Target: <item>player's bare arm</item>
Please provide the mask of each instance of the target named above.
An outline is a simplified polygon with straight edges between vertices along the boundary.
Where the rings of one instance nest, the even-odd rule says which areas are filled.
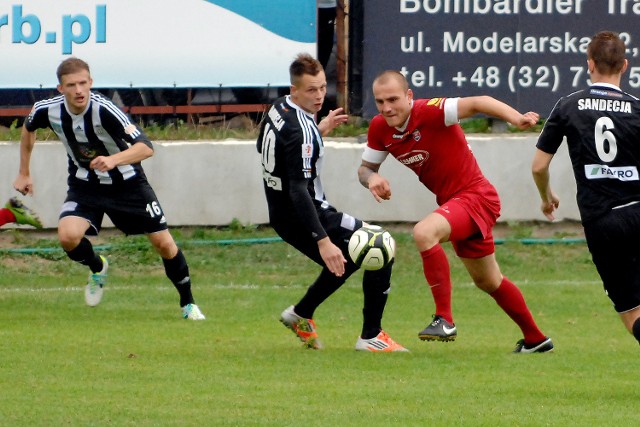
[[[476,96],[460,98],[458,102],[458,115],[459,119],[467,118],[480,113],[497,118],[501,119],[523,130],[533,126],[539,121],[539,115],[534,112],[529,112],[522,114],[510,106],[490,96]]]
[[[20,160],[19,171],[13,185],[15,190],[24,195],[33,194],[33,185],[30,173],[30,160],[32,151],[36,141],[36,133],[28,131],[25,126],[22,126],[20,148]]]
[[[546,217],[552,222],[555,218],[553,213],[559,206],[560,201],[558,197],[553,191],[550,186],[550,177],[549,168],[553,155],[537,149],[532,164],[532,172],[533,178],[541,198],[541,210]]]
[[[378,173],[380,165],[363,160],[358,170],[358,177],[361,184],[366,188],[368,188],[374,197],[379,203],[385,200],[389,200],[391,197],[391,191],[389,182]]]
[[[118,166],[137,163],[142,161],[152,156],[153,154],[153,149],[141,142],[137,142],[127,149],[109,156],[99,156],[93,159],[90,164],[90,168],[103,172],[111,170]]]
[[[338,108],[334,110],[330,110],[327,116],[321,120],[318,124],[318,128],[320,131],[322,136],[326,136],[334,129],[338,126],[342,124],[347,122],[349,116],[347,114],[343,114],[343,108]]]
[[[358,175],[359,181],[364,188],[369,188],[369,183],[368,183],[370,176],[378,171],[380,166],[363,160],[358,170]]]

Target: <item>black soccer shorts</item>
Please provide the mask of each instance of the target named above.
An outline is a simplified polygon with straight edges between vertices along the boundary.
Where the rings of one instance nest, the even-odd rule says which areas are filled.
[[[311,236],[309,232],[306,228],[295,215],[291,213],[280,215],[276,215],[270,219],[270,224],[282,239],[297,249],[309,258],[324,267],[324,263],[320,255],[317,243]],[[347,214],[339,212],[332,208],[327,209],[317,209],[318,215],[321,223],[332,243],[339,247],[350,264],[357,269],[348,254],[348,243],[351,236],[354,232],[362,226],[362,221]]]
[[[603,282],[604,289],[614,305],[615,310],[619,313],[625,312],[640,306],[640,202],[629,206],[613,209],[604,216],[584,225],[585,235],[592,259]]]
[[[151,185],[144,179],[138,179],[131,182],[127,181],[119,185],[86,184],[82,183],[70,185],[59,218],[70,216],[76,216],[86,219],[91,225],[86,234],[97,235],[101,228],[104,215],[106,214],[117,228],[127,235],[134,235],[152,233],[169,229],[163,210]]]

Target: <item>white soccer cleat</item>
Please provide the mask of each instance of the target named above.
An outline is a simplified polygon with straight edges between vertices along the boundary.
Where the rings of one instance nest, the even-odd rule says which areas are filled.
[[[93,307],[98,305],[102,299],[104,287],[106,284],[108,266],[108,262],[106,258],[102,256],[100,256],[103,263],[103,267],[101,271],[97,273],[91,273],[88,279],[88,283],[85,288],[85,299],[86,305]]]
[[[359,337],[354,348],[359,351],[380,352],[409,352],[409,350],[397,343],[383,331],[381,331],[376,337],[369,339],[364,339]]]
[[[206,319],[196,304],[192,304],[190,303],[183,307],[182,308],[182,315],[184,319],[197,320],[204,320]]]

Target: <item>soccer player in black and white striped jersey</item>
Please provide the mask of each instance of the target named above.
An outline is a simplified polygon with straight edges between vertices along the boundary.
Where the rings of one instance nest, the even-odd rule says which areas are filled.
[[[88,266],[91,271],[85,291],[85,300],[88,306],[96,306],[102,298],[108,265],[107,259],[96,254],[86,235],[98,235],[104,215],[108,216],[116,227],[128,235],[145,234],[163,261],[166,274],[179,292],[183,318],[201,321],[205,318],[193,299],[188,264],[169,231],[162,208],[143,171],[141,161],[154,155],[152,143],[140,128],[110,100],[91,91],[92,81],[88,64],[77,58],[68,58],[61,63],[57,70],[59,96],[36,103],[24,123],[21,136],[19,172],[13,187],[23,194],[33,194],[33,184],[30,171],[30,158],[36,139],[35,131],[40,128],[52,128],[66,149],[68,157],[68,192],[60,213],[58,231],[60,243],[70,259]]]
[[[291,94],[275,100],[262,123],[257,145],[262,161],[265,194],[268,205],[270,224],[282,239],[322,267],[320,274],[301,299],[281,312],[281,322],[296,334],[307,348],[321,349],[313,317],[316,309],[344,283],[359,268],[348,256],[348,242],[353,233],[363,225],[363,221],[336,209],[326,199],[320,178],[324,154],[323,136],[348,119],[341,108],[332,111],[317,124],[314,117],[321,109],[325,98],[327,85],[324,70],[319,61],[307,54],[299,54],[290,66]],[[393,262],[379,270],[364,272],[362,286],[364,295],[363,326],[355,347],[358,351],[385,352],[408,351],[393,340],[382,328],[381,322],[389,291]]]

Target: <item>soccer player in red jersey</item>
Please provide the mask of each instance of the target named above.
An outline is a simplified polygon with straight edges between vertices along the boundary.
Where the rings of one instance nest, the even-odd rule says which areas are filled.
[[[372,194],[378,202],[391,199],[390,182],[377,172],[389,153],[416,173],[420,181],[435,195],[439,207],[416,224],[413,231],[414,240],[422,258],[424,273],[435,301],[435,314],[432,321],[418,336],[423,340],[453,341],[458,333],[452,316],[450,267],[441,243],[450,241],[477,287],[489,294],[520,328],[524,336],[517,344],[514,352],[521,353],[547,352],[553,349],[553,342],[537,326],[520,290],[502,274],[496,259],[492,231],[500,212],[500,201],[496,190],[481,172],[458,121],[479,113],[502,119],[522,129],[529,128],[537,123],[539,116],[533,112],[522,114],[509,106],[489,96],[452,98],[413,99],[413,94],[404,76],[396,71],[384,71],[373,81],[373,93],[379,114],[371,120],[367,143],[358,172],[359,180]]]

